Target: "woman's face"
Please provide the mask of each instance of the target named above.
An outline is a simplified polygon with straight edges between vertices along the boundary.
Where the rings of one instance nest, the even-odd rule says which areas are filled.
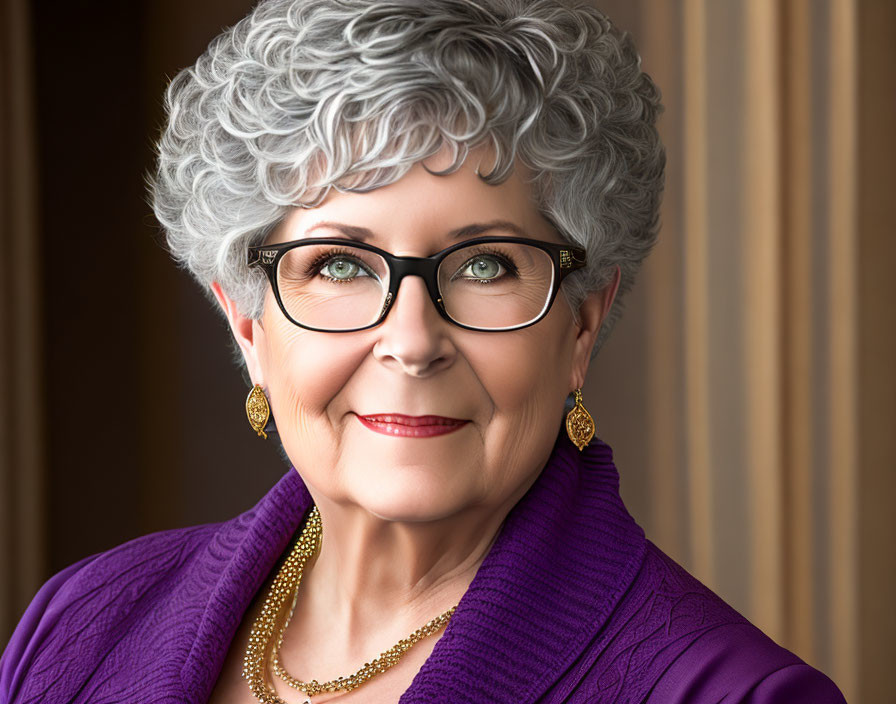
[[[564,401],[571,390],[582,385],[599,324],[611,302],[615,286],[590,297],[583,306],[581,325],[576,325],[564,296],[558,295],[548,315],[532,327],[508,332],[479,332],[459,328],[439,316],[421,278],[410,275],[403,280],[387,319],[376,328],[350,333],[320,333],[299,328],[286,320],[269,288],[261,321],[240,318],[232,303],[215,287],[243,350],[252,380],[265,387],[283,446],[315,498],[359,506],[386,520],[424,521],[445,518],[472,507],[489,510],[517,500],[532,483],[548,457],[562,423]],[[458,173],[434,177],[418,164],[400,181],[368,193],[332,193],[318,208],[293,210],[268,243],[346,235],[322,222],[361,227],[373,232],[370,243],[393,254],[426,257],[455,243],[447,233],[467,225],[509,220],[534,239],[563,242],[537,209],[519,172],[499,186],[486,185],[475,173],[481,152],[473,151]],[[444,417],[468,421],[450,433],[421,438],[381,433],[364,423],[359,417],[385,414]],[[497,229],[481,234],[515,236],[512,232]],[[443,165],[436,158],[426,165],[434,169]]]

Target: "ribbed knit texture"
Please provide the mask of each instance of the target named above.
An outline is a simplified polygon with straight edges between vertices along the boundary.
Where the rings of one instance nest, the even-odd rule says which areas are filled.
[[[631,702],[713,704],[724,701],[842,703],[842,696],[825,676],[773,642],[649,542],[624,507],[610,448],[596,438],[582,454],[561,435],[542,474],[510,514],[441,638],[401,700],[401,704],[524,702]],[[63,570],[42,588],[27,611],[0,662],[0,703],[207,702],[245,611],[300,526],[312,500],[297,472],[290,470],[254,509],[227,523],[165,532],[143,537]],[[811,692],[805,700],[794,693]]]
[[[508,517],[495,544],[481,566],[445,632],[402,702],[450,702],[535,701],[572,663],[623,595],[641,564],[645,547],[644,533],[626,511],[618,494],[618,479],[609,446],[595,440],[582,454],[563,437],[556,447],[548,468]]]

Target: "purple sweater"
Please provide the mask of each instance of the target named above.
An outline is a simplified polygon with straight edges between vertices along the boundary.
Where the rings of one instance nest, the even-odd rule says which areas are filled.
[[[648,541],[620,500],[618,475],[609,446],[596,440],[581,454],[561,435],[540,477],[507,517],[501,531],[435,648],[401,699],[401,704],[428,703],[628,702],[710,704],[741,702],[826,704],[845,701],[833,681],[775,643]],[[297,472],[290,470],[252,510],[224,523],[148,535],[73,565],[48,580],[29,606],[0,661],[0,702],[59,704],[71,702],[206,703],[245,610],[300,526],[312,501]]]

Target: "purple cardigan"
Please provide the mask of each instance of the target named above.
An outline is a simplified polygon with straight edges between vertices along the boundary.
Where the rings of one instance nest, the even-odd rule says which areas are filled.
[[[597,439],[581,454],[561,435],[540,477],[507,517],[501,531],[435,648],[401,699],[401,704],[428,703],[628,702],[710,704],[741,702],[826,704],[845,701],[833,681],[775,643],[651,543],[624,507],[610,448]],[[72,565],[48,580],[29,606],[0,661],[0,703],[207,702],[244,611],[299,527],[312,501],[297,472],[290,470],[253,509],[228,522],[148,535]]]

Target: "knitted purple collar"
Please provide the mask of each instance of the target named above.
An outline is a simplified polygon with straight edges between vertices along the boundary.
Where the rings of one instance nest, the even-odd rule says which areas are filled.
[[[619,496],[619,477],[608,446],[596,438],[581,454],[561,432],[541,475],[512,511],[429,658],[402,697],[401,704],[430,703],[434,701],[519,703],[537,700],[574,665],[577,658],[591,644],[637,573],[645,554],[645,534],[628,513]],[[182,673],[183,686],[200,701],[207,701],[238,626],[254,596],[293,537],[312,501],[297,472],[290,470],[252,510],[221,526],[201,559],[210,565],[203,573],[221,575],[211,591],[193,640]],[[208,592],[208,583],[195,585],[196,590]]]

